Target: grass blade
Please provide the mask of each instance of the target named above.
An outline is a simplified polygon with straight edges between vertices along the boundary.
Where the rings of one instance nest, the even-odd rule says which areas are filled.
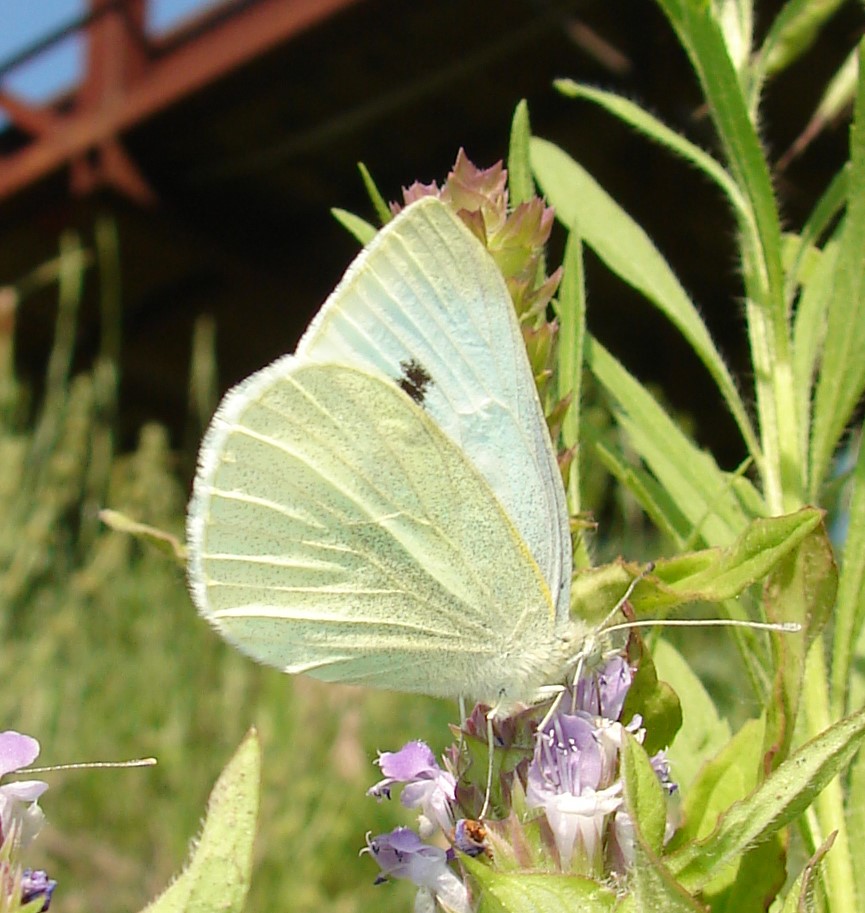
[[[850,194],[843,230],[840,235],[834,292],[829,308],[828,325],[821,369],[816,388],[810,462],[809,491],[815,498],[825,478],[835,449],[865,386],[865,359],[861,356],[865,348],[865,263],[861,254],[865,247],[865,193],[860,191],[865,185],[865,73],[860,70],[855,114],[851,134],[851,158],[850,187],[858,190]]]
[[[681,332],[713,377],[738,425],[750,453],[757,463],[761,462],[761,451],[746,411],[730,374],[696,309],[667,263],[641,227],[614,201],[580,165],[554,144],[534,137],[531,142],[532,163],[537,181],[556,210],[557,216],[567,227],[576,226],[583,239],[617,275],[648,298]]]

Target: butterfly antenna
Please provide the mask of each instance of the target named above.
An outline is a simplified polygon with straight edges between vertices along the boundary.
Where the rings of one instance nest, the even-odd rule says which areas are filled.
[[[128,768],[152,766],[157,765],[157,759],[153,757],[115,762],[80,762],[41,767],[31,767],[25,768],[20,772],[37,773],[70,770]]]
[[[795,622],[772,623],[738,619],[733,619],[713,618],[715,619],[645,619],[623,622],[605,629],[605,633],[636,628],[657,626],[668,627],[708,627],[712,626],[725,627],[740,627],[755,630],[761,630],[774,631],[782,633],[795,633],[802,630],[802,624]]]
[[[649,562],[638,575],[633,578],[623,595],[605,618],[599,629],[605,634],[622,630],[629,630],[642,627],[660,626],[667,627],[687,627],[710,626],[739,627],[788,633],[800,632],[802,626],[795,622],[771,623],[737,619],[651,619],[631,620],[611,625],[609,623],[631,596],[636,586],[655,569],[655,562]]]

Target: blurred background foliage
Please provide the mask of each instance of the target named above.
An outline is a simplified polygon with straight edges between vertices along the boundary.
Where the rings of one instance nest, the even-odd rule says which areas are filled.
[[[142,427],[136,449],[121,455],[114,450],[112,429],[117,399],[116,365],[104,354],[86,371],[70,376],[72,330],[84,280],[103,280],[117,266],[111,226],[103,222],[96,234],[103,241],[84,248],[76,237],[64,236],[59,258],[0,294],[0,397],[0,599],[3,605],[0,662],[5,672],[0,711],[5,726],[37,735],[44,764],[157,756],[157,768],[47,773],[51,788],[43,803],[49,822],[29,860],[61,882],[55,905],[66,911],[113,911],[139,908],[177,872],[200,822],[211,785],[247,729],[254,724],[261,734],[265,753],[262,815],[255,882],[248,909],[404,909],[411,896],[406,887],[373,890],[374,866],[357,855],[366,830],[383,831],[400,822],[399,810],[363,797],[376,778],[375,754],[421,734],[446,744],[451,708],[435,702],[322,685],[260,668],[226,647],[196,616],[187,594],[182,570],[164,553],[104,527],[97,513],[104,504],[181,537],[187,492],[165,428],[152,424]],[[19,383],[12,368],[16,310],[27,305],[27,291],[40,281],[54,286],[58,299],[57,330],[42,391],[38,396]],[[117,319],[118,310],[106,301],[105,320]],[[109,339],[118,327],[104,324],[103,335]]]

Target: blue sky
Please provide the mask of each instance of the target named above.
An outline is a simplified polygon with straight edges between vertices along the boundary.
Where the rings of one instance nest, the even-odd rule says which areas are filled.
[[[0,0],[0,65],[21,50],[56,29],[83,14],[88,6],[87,0]],[[81,65],[82,44],[79,36],[71,36],[46,52],[2,78],[3,87],[29,101],[38,102],[48,100],[76,83]],[[156,33],[170,28],[180,20],[203,7],[213,4],[216,0],[149,0],[149,30]]]

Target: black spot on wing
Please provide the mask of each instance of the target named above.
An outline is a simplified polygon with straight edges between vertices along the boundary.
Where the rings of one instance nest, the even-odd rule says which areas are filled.
[[[397,381],[399,385],[419,406],[423,406],[428,386],[432,383],[431,374],[416,360],[412,359],[399,363],[402,375]]]

